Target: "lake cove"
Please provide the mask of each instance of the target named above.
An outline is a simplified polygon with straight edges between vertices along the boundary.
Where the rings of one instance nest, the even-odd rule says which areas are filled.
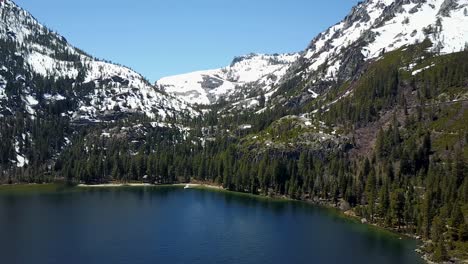
[[[202,189],[185,189],[181,186],[101,188],[64,188],[57,186],[0,186],[0,255],[3,263],[197,263],[392,263],[423,263],[415,251],[417,245],[416,241],[399,237],[388,232],[354,222],[340,216],[334,211],[299,202],[262,199],[246,195]]]

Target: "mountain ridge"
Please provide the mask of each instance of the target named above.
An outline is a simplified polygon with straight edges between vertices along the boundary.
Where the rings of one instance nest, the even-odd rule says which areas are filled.
[[[174,98],[170,98],[153,87],[143,76],[127,67],[114,64],[96,59],[69,44],[66,39],[55,32],[51,31],[37,21],[33,16],[10,0],[4,0],[1,9],[1,15],[3,22],[0,28],[0,37],[4,40],[23,45],[29,42],[28,47],[20,47],[11,55],[22,57],[25,70],[31,75],[39,75],[45,78],[49,77],[76,80],[81,83],[89,84],[93,83],[97,89],[82,100],[76,112],[82,112],[82,117],[98,118],[99,112],[112,111],[117,105],[122,111],[139,110],[152,117],[159,116],[163,118],[169,114],[174,115],[171,111],[182,112],[186,110],[192,114],[197,114],[190,107]],[[108,96],[106,89],[110,90],[115,89],[113,96],[128,98],[130,106],[125,105],[122,100],[103,100],[97,103],[94,99],[99,96],[104,97]],[[158,105],[171,110],[165,111]]]
[[[295,53],[285,54],[258,54],[252,53],[247,55],[235,57],[230,65],[219,69],[206,70],[166,77],[157,81],[156,84],[167,92],[180,97],[190,103],[205,105],[217,103],[221,98],[230,99],[229,97],[238,97],[238,99],[244,99],[237,92],[244,87],[251,86],[252,90],[257,90],[257,92],[269,93],[285,73],[286,68],[299,56]],[[254,97],[249,104],[256,104]]]
[[[232,115],[241,110],[258,114],[281,105],[288,105],[300,108],[310,102],[323,102],[330,91],[353,78],[357,79],[368,61],[378,60],[386,52],[432,38],[431,51],[439,54],[450,53],[458,49],[465,49],[468,42],[468,29],[456,26],[451,30],[445,29],[455,20],[468,21],[468,0],[368,0],[360,3],[341,21],[315,37],[303,52],[286,54],[250,54],[234,58],[231,64],[223,68],[167,77],[160,80],[153,86],[139,74],[126,67],[97,60],[71,45],[60,35],[47,29],[26,11],[9,0],[4,0],[1,7],[1,16],[4,22],[0,28],[0,37],[10,49],[6,49],[0,74],[0,99],[3,103],[0,107],[0,116],[13,116],[16,111],[22,111],[34,121],[38,110],[42,111],[51,104],[68,105],[58,115],[74,123],[93,123],[106,122],[122,114],[135,114],[142,113],[150,118],[162,121],[179,116],[190,119],[199,115],[198,106],[206,107],[215,104],[221,104],[224,110],[228,109]],[[389,32],[393,34],[395,25],[403,25],[403,31],[381,44],[376,40]],[[329,106],[353,94],[351,85],[344,94],[327,105]],[[449,45],[441,40],[456,38],[458,42]],[[10,74],[9,64],[16,66],[17,74]],[[51,89],[48,85],[59,81],[62,86]],[[312,115],[327,107],[319,104],[319,108],[312,111]],[[424,19],[420,20],[409,18],[420,14]]]
[[[253,97],[247,100],[249,89],[239,89],[236,93],[235,88],[230,87],[229,92],[223,91],[210,98],[212,90],[200,87],[204,75],[217,79],[220,86],[225,80],[212,76],[218,74],[215,70],[211,71],[200,71],[163,78],[155,83],[162,87],[166,86],[167,90],[177,96],[181,96],[186,101],[206,105],[217,103],[220,98],[225,98],[234,103],[242,103],[242,93],[246,102],[238,109],[255,109],[262,92],[267,94],[267,101],[272,100],[271,104],[276,105],[285,100],[297,100],[304,102],[316,99],[319,95],[327,93],[332,86],[337,86],[360,74],[368,61],[379,59],[383,54],[410,45],[420,43],[427,39],[433,42],[432,50],[440,54],[447,54],[468,49],[468,29],[462,26],[468,22],[468,1],[464,0],[366,0],[353,7],[350,13],[341,21],[316,36],[310,43],[305,50],[294,54],[294,59],[286,64],[271,87],[265,86],[253,93]],[[285,90],[291,90],[282,86],[291,86],[291,82],[301,89],[293,98],[285,99]],[[261,84],[261,76],[257,79]]]
[[[467,0],[367,0],[357,5],[346,18],[319,35],[314,39],[306,50],[303,56],[308,65],[306,74],[312,74],[327,61],[325,69],[321,69],[324,74],[318,76],[316,80],[320,79],[347,79],[351,76],[346,70],[346,64],[342,65],[341,61],[347,60],[346,55],[342,53],[342,50],[357,44],[361,54],[357,54],[349,58],[353,60],[363,60],[376,59],[384,53],[397,49],[406,45],[418,44],[428,38],[434,43],[433,49],[439,49],[439,53],[446,54],[464,50],[468,42],[468,30],[461,25],[468,20],[465,10],[468,5]],[[439,19],[443,19],[439,29],[431,28],[437,26]],[[456,24],[453,20],[460,23],[451,29],[451,25]],[[446,14],[441,17],[440,13]],[[458,41],[453,43],[453,39]]]

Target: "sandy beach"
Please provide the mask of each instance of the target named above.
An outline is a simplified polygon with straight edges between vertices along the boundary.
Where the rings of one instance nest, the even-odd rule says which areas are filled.
[[[107,188],[128,187],[150,187],[167,186],[171,186],[186,187],[187,189],[198,188],[203,188],[214,189],[223,190],[224,188],[220,186],[210,185],[205,184],[185,183],[176,184],[160,185],[156,185],[144,183],[109,183],[107,184],[101,184],[93,185],[81,184],[77,185],[77,187],[84,188]]]

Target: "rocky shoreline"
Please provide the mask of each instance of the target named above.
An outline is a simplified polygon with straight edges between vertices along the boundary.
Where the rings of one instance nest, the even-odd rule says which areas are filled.
[[[423,261],[429,264],[442,264],[437,262],[431,261],[432,254],[428,252],[424,249],[430,245],[431,241],[425,240],[421,237],[414,234],[406,233],[402,233],[395,229],[386,227],[378,224],[379,223],[371,223],[365,218],[359,217],[350,205],[346,205],[346,202],[342,201],[335,203],[331,201],[320,199],[294,199],[290,197],[283,195],[260,195],[252,194],[253,196],[260,197],[293,201],[305,202],[315,206],[318,206],[326,208],[335,209],[344,217],[361,223],[367,225],[383,230],[390,232],[396,235],[400,236],[400,240],[404,237],[412,239],[419,241],[422,244],[417,248],[415,250],[420,256]],[[198,183],[194,184],[200,187],[209,186],[213,189],[228,191],[230,190],[225,189],[221,186],[210,183],[208,184]],[[450,261],[442,262],[443,264],[448,263],[468,263],[468,260],[462,260],[452,257]],[[241,191],[236,193],[242,193]]]

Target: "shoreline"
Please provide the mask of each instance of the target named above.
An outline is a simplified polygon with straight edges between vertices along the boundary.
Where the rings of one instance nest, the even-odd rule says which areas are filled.
[[[109,188],[132,187],[172,187],[170,186],[177,187],[189,187],[185,189],[206,189],[225,190],[223,187],[219,186],[206,184],[190,183],[165,184],[158,185],[145,183],[109,183],[107,184],[95,184],[97,185],[79,184],[74,187],[81,188]]]
[[[106,184],[97,184],[95,185],[79,184],[74,187],[81,188],[109,188],[128,187],[140,187],[153,186],[155,185],[140,183],[127,183],[129,184],[121,183],[110,183]]]
[[[229,193],[248,196],[253,198],[270,200],[273,201],[277,201],[298,202],[326,209],[330,209],[335,211],[342,217],[364,225],[385,231],[399,237],[400,239],[405,238],[414,240],[423,243],[424,241],[410,234],[401,233],[394,229],[387,228],[374,223],[363,223],[362,218],[356,215],[348,213],[348,212],[353,210],[344,211],[332,204],[322,202],[318,202],[310,199],[306,200],[293,199],[286,196],[269,196],[260,194],[256,194],[233,191],[226,189],[219,185],[202,183],[187,183],[165,184],[157,185],[153,184],[139,183],[110,183],[106,184],[99,184],[93,185],[81,184],[74,186],[78,188],[110,188],[133,187],[189,187],[185,189],[199,189],[214,190]]]
[[[429,260],[429,255],[422,250],[427,241],[418,238],[410,234],[399,233],[398,231],[378,225],[374,223],[363,223],[359,216],[348,214],[347,211],[343,211],[331,204],[325,203],[320,203],[313,200],[302,200],[294,199],[284,196],[268,196],[259,194],[255,194],[232,191],[224,188],[221,186],[213,184],[199,183],[187,183],[165,184],[158,185],[146,183],[118,183],[97,184],[93,185],[84,184],[80,184],[70,187],[81,189],[95,189],[137,187],[178,187],[188,189],[200,189],[244,195],[254,198],[281,202],[284,201],[305,203],[312,206],[315,206],[335,211],[340,217],[371,228],[386,232],[390,235],[396,236],[399,239],[410,239],[415,241],[419,244],[415,250],[415,251],[425,263],[436,263]],[[0,187],[14,186],[18,187],[37,186],[51,186],[57,184],[50,184],[47,183],[43,184],[14,184],[10,185],[6,184],[1,184]]]
[[[185,189],[199,189],[212,190],[229,193],[248,196],[254,198],[275,201],[281,201],[298,202],[307,204],[313,206],[334,210],[344,218],[354,221],[367,226],[380,229],[401,237],[405,237],[411,239],[422,242],[424,241],[408,234],[400,233],[395,230],[384,227],[376,224],[366,223],[362,223],[360,217],[346,213],[349,211],[343,211],[331,204],[317,202],[313,200],[303,200],[295,199],[285,196],[269,196],[260,194],[256,194],[233,191],[226,189],[221,186],[210,183],[186,183],[164,184],[156,185],[158,184],[140,183],[122,183],[112,182],[114,183],[96,184],[78,184],[70,187],[72,188],[87,189],[112,188],[139,187],[189,187]],[[39,184],[35,183],[28,183],[26,184],[0,184],[0,187],[35,187],[60,186],[60,184],[48,183]]]
[[[218,185],[202,183],[188,183],[166,184],[159,185],[139,183],[128,184],[116,183],[109,184],[104,184],[92,185],[80,184],[75,187],[82,188],[108,188],[131,187],[189,187],[185,189],[202,189],[250,196],[250,197],[260,199],[265,199],[273,201],[285,201],[306,203],[306,204],[323,208],[333,210],[341,217],[350,221],[367,226],[367,227],[386,232],[390,235],[396,236],[399,239],[410,239],[416,241],[418,244],[415,250],[416,253],[420,256],[424,263],[436,263],[431,261],[428,254],[423,251],[423,247],[425,246],[427,241],[422,240],[414,235],[401,233],[396,230],[384,227],[374,223],[363,223],[361,218],[356,215],[347,213],[350,211],[344,211],[332,204],[317,202],[313,200],[303,200],[293,199],[286,196],[270,196],[232,191],[224,188]]]

